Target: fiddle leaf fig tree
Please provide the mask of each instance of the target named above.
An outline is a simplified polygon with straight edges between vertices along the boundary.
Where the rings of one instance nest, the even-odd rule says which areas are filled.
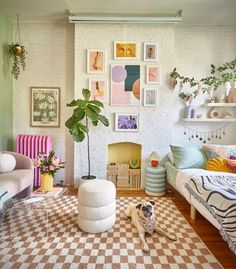
[[[93,126],[97,126],[100,121],[104,126],[109,126],[109,121],[105,116],[101,114],[101,110],[104,106],[100,101],[94,100],[90,100],[91,94],[89,89],[83,89],[82,94],[84,99],[80,99],[74,100],[70,103],[66,105],[70,107],[74,107],[74,109],[71,117],[65,122],[65,126],[69,129],[70,134],[73,136],[73,140],[77,142],[82,142],[87,137],[87,146],[88,168],[88,175],[81,178],[85,179],[92,179],[96,177],[90,174],[90,152],[89,129],[90,128],[89,121]]]

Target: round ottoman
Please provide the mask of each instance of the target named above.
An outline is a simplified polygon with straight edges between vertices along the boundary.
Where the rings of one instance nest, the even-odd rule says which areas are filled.
[[[110,181],[106,180],[102,180],[96,179],[84,183],[79,187],[78,200],[78,224],[81,229],[86,232],[91,233],[98,233],[102,232],[107,231],[113,227],[115,223],[116,217],[116,189],[114,184]]]

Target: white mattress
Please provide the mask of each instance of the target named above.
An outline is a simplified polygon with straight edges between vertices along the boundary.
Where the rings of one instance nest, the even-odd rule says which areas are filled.
[[[202,169],[198,169],[194,168],[195,169],[185,169],[179,170],[176,176],[176,189],[186,198],[188,202],[194,206],[197,210],[202,215],[218,229],[220,229],[220,225],[217,221],[206,208],[193,197],[191,196],[185,187],[185,185],[193,176],[212,175],[223,175],[221,174],[228,175],[233,175],[230,173],[222,172],[210,171]]]

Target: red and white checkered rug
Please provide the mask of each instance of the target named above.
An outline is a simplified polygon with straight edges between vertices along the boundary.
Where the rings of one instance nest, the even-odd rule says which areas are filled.
[[[155,209],[159,225],[162,229],[167,230],[177,236],[177,241],[172,241],[162,236],[156,234],[146,237],[151,252],[147,254],[142,251],[136,228],[132,226],[131,221],[124,219],[124,211],[129,202],[136,203],[144,200],[148,198],[117,198],[117,214],[115,226],[110,231],[98,234],[88,234],[80,230],[77,225],[77,197],[67,196],[49,201],[49,213],[48,217],[49,224],[48,237],[45,236],[45,216],[25,217],[24,220],[27,224],[23,230],[14,229],[20,235],[16,238],[11,238],[9,224],[9,216],[6,217],[1,226],[0,259],[0,269],[19,268],[35,268],[44,269],[53,268],[58,269],[62,268],[81,269],[132,269],[141,269],[146,268],[163,269],[176,268],[185,269],[211,269],[223,268],[183,217],[171,200],[167,198],[151,198],[156,201]]]

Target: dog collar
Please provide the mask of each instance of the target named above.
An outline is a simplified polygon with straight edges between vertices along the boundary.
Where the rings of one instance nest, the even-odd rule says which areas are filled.
[[[144,229],[145,231],[146,232],[150,234],[152,234],[154,230],[155,226],[155,218],[149,219],[144,219],[140,217],[139,218],[139,222]]]

